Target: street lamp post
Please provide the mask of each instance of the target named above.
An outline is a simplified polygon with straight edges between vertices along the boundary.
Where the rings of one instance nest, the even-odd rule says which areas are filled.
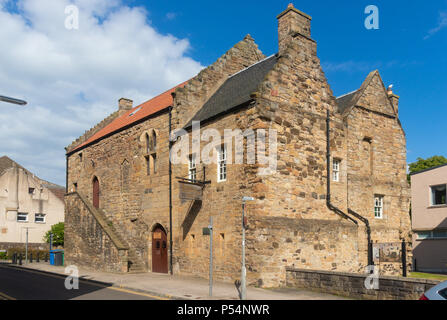
[[[14,104],[21,105],[26,105],[27,103],[26,101],[14,98],[3,96],[0,95],[0,101]]]
[[[245,205],[247,201],[254,201],[254,198],[250,197],[243,197],[242,202],[242,258],[241,279],[241,300],[246,300],[246,276],[245,255],[245,231],[246,227],[245,222]]]

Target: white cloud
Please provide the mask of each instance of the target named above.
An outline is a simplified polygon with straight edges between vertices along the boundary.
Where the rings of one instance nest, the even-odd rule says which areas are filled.
[[[424,40],[426,40],[443,29],[447,27],[447,12],[440,12],[439,17],[438,23],[437,27],[434,28],[428,31],[428,33],[424,38]]]
[[[203,67],[187,55],[190,48],[188,40],[158,33],[147,19],[148,14],[143,8],[126,6],[119,0],[37,0],[19,0],[14,3],[17,9],[10,13],[11,1],[0,0],[0,42],[2,46],[0,53],[0,94],[28,100],[28,105],[24,108],[0,102],[0,155],[8,155],[42,178],[62,184],[65,179],[65,166],[64,147],[117,108],[117,100],[121,97],[128,97],[138,104],[167,89],[192,77]],[[65,28],[65,5],[73,4],[79,7],[79,30],[69,30]]]
[[[173,20],[177,17],[177,13],[171,12],[170,12],[166,14],[166,18],[169,20]]]

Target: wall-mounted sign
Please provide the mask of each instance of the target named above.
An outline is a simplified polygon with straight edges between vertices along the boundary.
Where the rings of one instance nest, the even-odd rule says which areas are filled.
[[[202,200],[203,194],[203,188],[201,185],[197,184],[180,181],[179,182],[179,197],[182,202],[183,203],[187,201],[194,200]]]

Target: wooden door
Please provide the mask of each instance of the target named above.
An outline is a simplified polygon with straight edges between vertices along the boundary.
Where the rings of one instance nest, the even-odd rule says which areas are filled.
[[[168,265],[167,242],[167,235],[165,231],[161,227],[157,227],[153,232],[152,237],[152,272],[159,273],[168,273]]]
[[[99,196],[100,190],[99,181],[96,176],[95,178],[94,176],[93,183],[93,205],[95,208],[99,208]]]

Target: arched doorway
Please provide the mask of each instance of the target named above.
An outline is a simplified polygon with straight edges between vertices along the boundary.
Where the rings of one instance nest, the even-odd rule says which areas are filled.
[[[95,176],[93,179],[93,205],[95,208],[99,208],[99,201],[100,187],[98,178]]]
[[[152,272],[159,273],[168,273],[168,265],[167,234],[163,227],[158,225],[153,229],[152,236]]]

